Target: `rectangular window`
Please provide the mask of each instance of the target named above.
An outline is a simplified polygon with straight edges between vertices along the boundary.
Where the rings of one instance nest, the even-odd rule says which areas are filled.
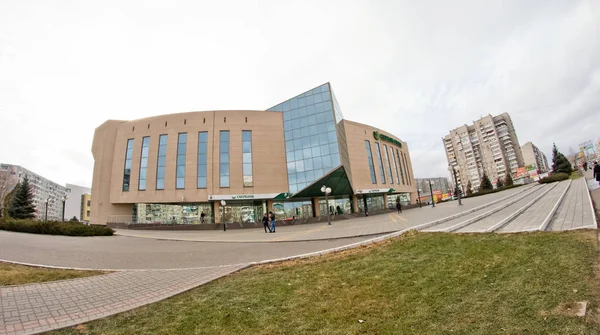
[[[230,141],[229,131],[220,131],[220,142],[219,146],[220,148],[220,156],[219,160],[220,168],[219,167],[220,184],[219,182],[220,187],[230,187],[230,173],[229,169],[230,165],[230,153],[229,149]]]
[[[372,183],[373,184],[377,184],[376,176],[374,166],[371,150],[370,142],[367,140],[365,140],[367,158],[368,160],[368,164],[370,172]]]
[[[134,139],[128,139],[127,143],[126,152],[125,162],[124,166],[123,187],[123,191],[129,191],[130,183],[131,172],[132,158],[133,151]]]
[[[140,161],[140,167],[139,180],[138,189],[141,190],[146,190],[146,182],[148,159],[149,147],[150,137],[143,137],[142,146],[141,156]]]
[[[400,184],[400,179],[398,171],[398,168],[396,160],[396,156],[395,156],[393,147],[390,146],[390,155],[392,158],[394,165],[394,172],[395,170],[397,184]]]
[[[385,184],[386,182],[385,173],[383,167],[383,163],[380,150],[380,146],[378,142],[376,142],[376,153],[378,161],[381,179],[382,180],[382,184]]]
[[[394,182],[394,181],[391,168],[391,164],[389,159],[388,150],[387,152],[387,147],[384,143],[383,147],[384,149],[385,159],[386,167],[387,165],[388,174],[390,177],[390,184],[393,184]]]
[[[401,152],[404,164],[404,168],[406,173],[407,178],[407,182],[410,184],[411,184],[410,180],[411,180],[408,168],[407,160],[405,156],[405,153]]]
[[[177,157],[176,164],[176,189],[185,189],[185,171],[186,163],[187,137],[187,133],[179,133],[178,136]]]
[[[243,183],[244,187],[253,187],[252,160],[252,131],[242,131],[242,143],[243,165]]]
[[[164,134],[165,135],[160,135],[159,140],[159,144],[157,164],[156,185],[156,190],[164,190],[165,171],[166,167],[166,157],[167,143],[168,135]]]
[[[399,151],[400,150],[396,149],[397,160],[398,162],[400,173],[402,180],[402,182],[405,186],[406,185],[404,177],[404,174],[402,168],[402,163]]]
[[[207,188],[207,150],[208,136],[208,132],[199,132],[198,137],[198,159],[197,163],[198,167],[197,174],[197,188]]]

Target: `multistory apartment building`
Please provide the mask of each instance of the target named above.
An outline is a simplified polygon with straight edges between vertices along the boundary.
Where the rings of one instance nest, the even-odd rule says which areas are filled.
[[[54,220],[58,221],[62,219],[62,207],[66,194],[66,188],[18,165],[4,164],[0,164],[0,203],[4,203],[4,197],[19,183],[27,176],[29,180],[34,197],[34,204],[36,208],[36,218],[42,220],[46,218],[46,205],[47,207],[47,220]]]
[[[68,197],[66,202],[65,211],[65,219],[69,220],[75,217],[80,221],[85,221],[83,217],[82,197],[83,195],[91,193],[91,189],[87,187],[70,184],[66,184],[67,195]]]
[[[549,171],[549,167],[547,159],[545,154],[536,146],[532,142],[528,142],[521,146],[521,150],[523,157],[524,165],[527,167],[534,165],[536,170],[540,173],[544,173]]]
[[[498,178],[504,179],[508,173],[515,174],[518,168],[524,165],[523,158],[514,126],[508,112],[496,116],[488,115],[473,122],[472,126],[464,125],[451,130],[449,134],[444,137],[443,141],[448,161],[451,176],[453,167],[456,171],[458,183],[465,193],[468,181],[471,181],[473,189],[479,189],[484,172],[494,184]]]

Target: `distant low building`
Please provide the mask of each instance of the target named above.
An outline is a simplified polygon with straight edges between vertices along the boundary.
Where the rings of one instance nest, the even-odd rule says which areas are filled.
[[[43,221],[46,217],[46,203],[47,205],[47,220],[60,221],[62,218],[62,203],[66,194],[66,188],[18,165],[4,164],[0,164],[0,206],[2,206],[4,199],[14,188],[18,184],[27,176],[29,180],[34,197],[34,204],[36,208],[36,218]]]
[[[451,185],[448,179],[443,177],[437,177],[433,178],[416,178],[415,181],[421,198],[421,202],[431,202],[431,191],[433,191],[434,197],[437,201],[450,197],[452,192],[450,191],[452,190]],[[431,190],[430,192],[429,182],[433,182],[431,186]]]
[[[80,221],[84,221],[83,216],[82,196],[91,193],[91,189],[87,187],[70,184],[66,184],[68,198],[66,202],[65,213],[65,220],[69,220],[75,217]]]

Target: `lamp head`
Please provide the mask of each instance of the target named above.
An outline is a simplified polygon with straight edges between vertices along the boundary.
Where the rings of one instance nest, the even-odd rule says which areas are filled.
[[[326,193],[329,194],[331,193],[331,188],[327,187],[326,189]]]
[[[321,188],[321,192],[325,193],[326,189],[326,187],[324,184]]]
[[[220,202],[222,206],[225,206],[226,205],[226,201],[225,200],[221,200],[221,202]]]

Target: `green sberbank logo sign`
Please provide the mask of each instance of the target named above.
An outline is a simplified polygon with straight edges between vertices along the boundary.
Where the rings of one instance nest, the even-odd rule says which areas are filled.
[[[396,145],[401,148],[402,148],[402,146],[401,142],[398,141],[385,135],[381,134],[380,135],[378,131],[374,131],[373,133],[373,137],[377,140],[380,140],[388,142]]]

